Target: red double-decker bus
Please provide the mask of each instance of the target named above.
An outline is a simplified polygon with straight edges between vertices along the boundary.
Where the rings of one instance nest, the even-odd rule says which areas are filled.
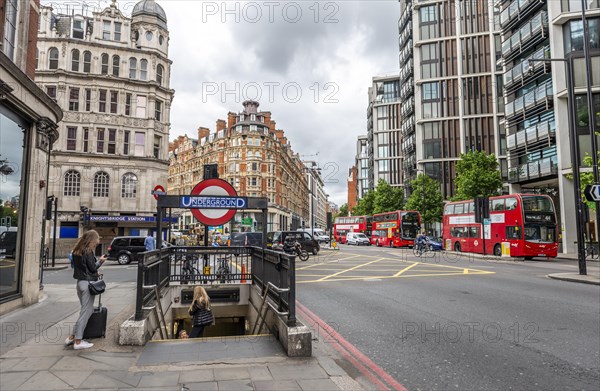
[[[334,228],[333,235],[336,241],[342,244],[346,243],[346,234],[349,232],[356,232],[365,233],[369,238],[371,234],[372,216],[350,216],[348,217],[337,217],[334,222]]]
[[[415,238],[418,234],[421,224],[420,213],[417,211],[402,211],[397,211],[375,214],[373,217],[373,228],[371,238],[371,243],[378,246],[401,247],[413,246]]]
[[[556,257],[558,253],[558,231],[556,213],[552,199],[548,195],[528,194],[513,194],[489,198],[490,218],[482,224],[475,222],[474,200],[447,203],[444,208],[443,225],[443,237],[446,249],[465,252],[492,254],[498,256],[502,256],[502,243],[509,247],[511,257],[523,257],[528,260],[537,257]]]

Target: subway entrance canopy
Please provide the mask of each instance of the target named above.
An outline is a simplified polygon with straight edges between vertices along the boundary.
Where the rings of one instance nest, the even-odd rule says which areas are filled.
[[[193,188],[190,195],[158,195],[157,204],[157,248],[161,247],[162,233],[162,219],[165,215],[165,208],[190,209],[192,214],[198,221],[206,226],[215,226],[225,224],[233,218],[238,210],[261,210],[263,214],[263,247],[266,240],[267,230],[268,199],[264,197],[238,197],[236,191],[228,182],[215,178],[202,180]],[[205,235],[205,245],[207,244]]]

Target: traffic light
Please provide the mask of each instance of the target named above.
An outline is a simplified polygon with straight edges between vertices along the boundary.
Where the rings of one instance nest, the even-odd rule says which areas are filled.
[[[45,218],[47,220],[52,220],[52,214],[54,202],[54,196],[51,196],[47,197],[46,205],[46,208],[45,213],[46,211]]]
[[[210,179],[216,178],[215,179],[219,178],[218,171],[218,164],[205,164],[204,167],[203,180]]]
[[[474,199],[475,215],[475,223],[482,223],[484,219],[490,218],[489,203],[489,198],[485,197],[478,197]]]

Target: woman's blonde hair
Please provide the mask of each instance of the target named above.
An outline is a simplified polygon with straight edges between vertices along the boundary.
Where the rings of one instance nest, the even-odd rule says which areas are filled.
[[[210,299],[205,289],[201,286],[196,286],[194,289],[194,293],[192,303],[190,304],[189,311],[193,311],[194,303],[196,302],[201,306],[203,302],[205,305],[206,309],[210,309]]]
[[[89,230],[84,233],[78,241],[75,246],[73,250],[73,254],[78,255],[83,255],[87,253],[92,252],[93,253],[100,240],[100,237],[97,231],[93,230]]]

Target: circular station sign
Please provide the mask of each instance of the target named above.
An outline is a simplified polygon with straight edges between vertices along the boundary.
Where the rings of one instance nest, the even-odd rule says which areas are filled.
[[[153,189],[152,194],[157,202],[158,200],[158,196],[166,194],[166,192],[163,186],[159,185],[158,185]]]
[[[237,197],[237,192],[229,183],[221,179],[208,179],[200,182],[192,189],[191,194],[193,196],[222,196]],[[229,222],[235,215],[238,209],[208,209],[192,208],[191,211],[192,215],[203,224],[211,226],[217,226]]]

